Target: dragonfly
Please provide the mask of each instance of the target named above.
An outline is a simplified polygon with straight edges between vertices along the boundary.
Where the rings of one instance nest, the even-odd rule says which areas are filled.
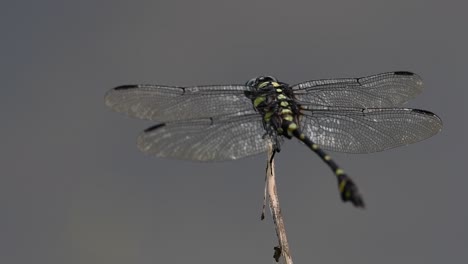
[[[414,73],[405,71],[395,71],[358,78],[346,78],[326,79],[307,81],[292,85],[282,82],[272,76],[260,76],[252,79],[242,85],[209,85],[185,87],[147,84],[117,86],[105,94],[105,104],[113,110],[135,118],[157,121],[156,124],[144,130],[138,137],[137,146],[143,152],[157,157],[199,161],[217,161],[234,160],[266,152],[271,143],[275,153],[279,152],[285,139],[296,138],[317,154],[332,171],[337,180],[340,197],[343,202],[349,202],[356,207],[364,207],[364,201],[355,183],[348,175],[324,150],[349,153],[372,153],[410,144],[426,139],[438,133],[442,128],[442,121],[437,115],[429,111],[403,107],[404,104],[423,91],[423,83],[421,77]]]

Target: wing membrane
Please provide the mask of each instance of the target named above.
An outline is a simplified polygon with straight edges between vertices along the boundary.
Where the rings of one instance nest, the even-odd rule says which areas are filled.
[[[233,160],[267,151],[267,140],[263,136],[265,133],[260,115],[256,114],[247,114],[249,115],[223,117],[170,122],[149,128],[142,133],[138,139],[138,147],[144,152],[159,157],[174,158],[178,159],[204,161],[210,161]]]
[[[423,88],[422,80],[418,75],[408,72],[389,72],[360,78],[332,79],[317,80],[300,83],[292,86],[296,99],[305,104],[320,106],[352,107],[359,108],[388,108],[401,106],[409,100],[413,98],[421,92]]]
[[[325,110],[320,110],[306,111],[300,121],[303,132],[319,145],[323,148],[333,151],[353,153],[367,153],[376,152],[421,141],[434,135],[440,131],[442,127],[442,123],[439,117],[430,112],[422,110],[401,108],[377,109],[340,109],[336,111],[332,108]]]
[[[244,95],[244,91],[248,90],[248,87],[240,85],[219,85],[188,87],[162,86],[160,85],[127,85],[117,87],[109,91],[105,97],[106,105],[115,111],[127,114],[129,116],[142,119],[155,120],[163,122],[170,121],[212,117],[216,116],[227,115],[250,110],[254,112],[251,100]]]

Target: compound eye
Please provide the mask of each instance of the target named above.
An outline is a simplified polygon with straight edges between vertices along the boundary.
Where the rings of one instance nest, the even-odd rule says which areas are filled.
[[[260,77],[253,78],[247,82],[246,83],[245,85],[251,87],[256,87],[258,84],[266,82],[277,82],[277,79],[275,77],[271,76],[258,76]]]
[[[266,80],[274,82],[278,82],[276,78],[272,76],[267,76],[263,78],[267,79]]]
[[[257,78],[254,78],[250,79],[250,80],[246,82],[246,86],[252,87],[255,86],[256,82],[257,82]]]
[[[253,87],[255,87],[260,83],[265,81],[265,77],[263,76],[258,76],[260,77],[253,78],[246,83],[246,86]]]

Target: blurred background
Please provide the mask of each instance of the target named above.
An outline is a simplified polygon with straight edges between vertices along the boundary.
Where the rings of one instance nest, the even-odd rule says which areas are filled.
[[[245,1],[46,1],[5,1],[0,4],[1,52],[1,80],[0,113],[2,142],[0,150],[0,263],[87,263],[273,263],[273,248],[277,243],[271,216],[260,222],[266,154],[231,162],[201,163],[151,158],[139,152],[135,144],[138,132],[155,123],[130,119],[113,112],[104,105],[104,93],[121,84],[148,83],[172,85],[239,84],[261,74],[273,75],[290,84],[313,79],[362,76],[396,70],[415,71],[425,81],[425,91],[408,106],[436,112],[444,122],[443,131],[431,139],[409,146],[369,155],[330,154],[355,179],[363,194],[368,208],[360,211],[340,201],[335,180],[329,169],[316,155],[296,141],[288,141],[276,158],[278,190],[293,258],[296,263],[467,263],[468,236],[466,199],[467,97],[467,4],[461,1],[323,1]]]

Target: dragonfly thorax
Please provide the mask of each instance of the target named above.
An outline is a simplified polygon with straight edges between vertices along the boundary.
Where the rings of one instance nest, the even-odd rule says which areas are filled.
[[[268,76],[261,76],[251,80],[246,84],[253,89],[245,95],[250,98],[256,111],[262,116],[263,124],[267,134],[273,141],[278,151],[279,149],[279,143],[282,135],[288,138],[292,137],[291,130],[287,128],[292,123],[298,124],[299,106],[295,101],[293,97],[293,92],[289,85],[285,83],[279,82],[274,77]]]

